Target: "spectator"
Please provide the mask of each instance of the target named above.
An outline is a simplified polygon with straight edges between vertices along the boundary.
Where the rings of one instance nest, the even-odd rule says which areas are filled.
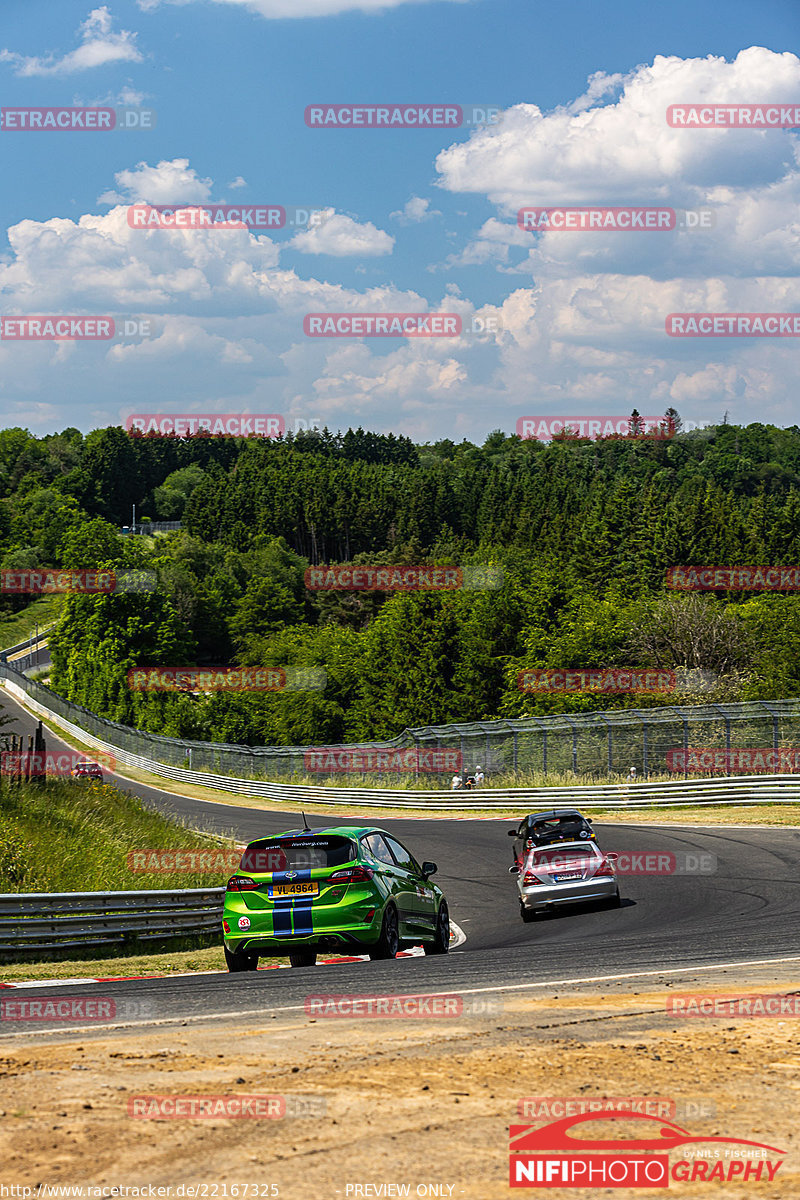
[[[628,782],[635,782],[637,775],[637,770],[633,765],[630,769],[628,776]]]
[[[475,769],[474,778],[475,786],[480,787],[483,785],[485,778],[482,768],[479,764]]]
[[[467,776],[464,786],[466,790],[472,790],[475,785],[475,780],[473,776]]]
[[[461,775],[457,773],[453,775],[451,783],[451,790],[458,790],[463,787],[463,783]]]

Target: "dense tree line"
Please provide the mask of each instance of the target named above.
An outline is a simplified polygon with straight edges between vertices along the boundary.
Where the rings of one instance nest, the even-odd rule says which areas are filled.
[[[248,743],[321,743],[390,736],[411,725],[670,702],[672,696],[530,695],[518,690],[518,671],[530,667],[655,666],[682,669],[677,701],[685,703],[800,695],[800,600],[790,594],[680,594],[665,589],[665,569],[672,565],[800,564],[800,428],[724,425],[669,437],[557,438],[550,445],[493,432],[481,447],[447,440],[417,447],[404,438],[355,431],[301,435],[278,440],[141,436],[110,427],[83,436],[73,429],[39,439],[17,428],[0,432],[0,566],[142,567],[158,573],[155,593],[68,597],[53,640],[53,687],[98,712],[157,732]],[[125,672],[135,665],[229,664],[324,667],[328,681],[324,691],[287,694],[218,694],[198,700],[188,696],[130,693]],[[503,569],[505,582],[498,590],[400,594],[308,592],[303,575],[309,563],[485,563]],[[155,539],[119,536],[134,502],[141,516],[184,521],[181,533]],[[7,596],[0,605],[21,607],[25,598]]]

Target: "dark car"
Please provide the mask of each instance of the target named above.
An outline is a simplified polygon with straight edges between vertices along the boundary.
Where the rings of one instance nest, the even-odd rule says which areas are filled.
[[[537,812],[524,817],[517,828],[508,831],[508,836],[514,838],[512,850],[515,867],[521,867],[526,852],[536,847],[542,847],[567,842],[585,840],[596,842],[596,836],[593,830],[591,821],[575,809],[560,809]]]

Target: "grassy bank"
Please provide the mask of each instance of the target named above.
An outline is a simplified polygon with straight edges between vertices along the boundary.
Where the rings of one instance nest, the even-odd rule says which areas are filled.
[[[138,799],[109,785],[86,781],[50,780],[44,784],[11,785],[3,780],[0,803],[3,818],[0,830],[0,892],[139,890],[223,885],[235,867],[230,865],[235,856],[213,841],[145,808]],[[208,852],[207,858],[185,862],[195,870],[153,870],[163,863],[136,852],[153,849]]]
[[[0,615],[0,650],[17,644],[34,635],[38,624],[40,630],[57,620],[63,598],[59,595],[51,595],[38,598],[17,613]]]

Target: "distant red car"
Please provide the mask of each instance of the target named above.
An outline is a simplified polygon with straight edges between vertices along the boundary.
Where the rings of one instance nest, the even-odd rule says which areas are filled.
[[[103,782],[103,773],[99,764],[89,761],[83,761],[76,764],[73,768],[71,773],[73,777],[94,779]]]

